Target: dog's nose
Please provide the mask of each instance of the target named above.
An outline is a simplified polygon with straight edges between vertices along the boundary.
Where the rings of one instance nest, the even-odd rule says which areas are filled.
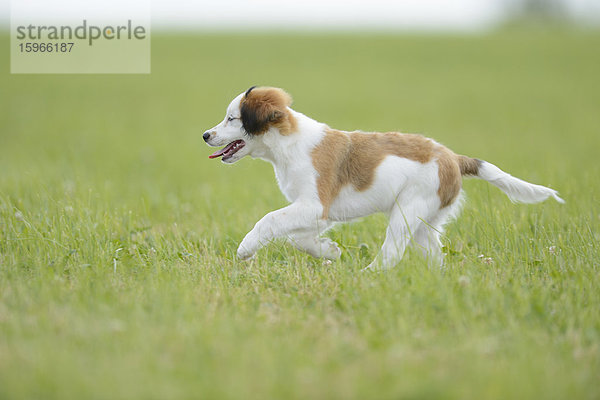
[[[203,138],[205,142],[209,139],[210,135],[210,134],[208,131],[203,134]]]

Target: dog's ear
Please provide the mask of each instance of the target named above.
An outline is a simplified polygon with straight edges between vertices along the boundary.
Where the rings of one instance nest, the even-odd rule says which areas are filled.
[[[256,88],[256,86],[253,86],[249,88],[245,93],[245,97],[247,97],[252,90]]]
[[[281,124],[284,119],[288,118],[288,112],[287,107],[291,105],[292,99],[284,90],[278,88],[266,87],[260,87],[258,88],[252,87],[246,91],[240,105],[241,117],[243,127],[248,134],[255,135],[265,133],[271,125]]]

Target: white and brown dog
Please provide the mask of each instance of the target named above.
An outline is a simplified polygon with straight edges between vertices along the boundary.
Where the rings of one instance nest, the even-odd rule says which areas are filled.
[[[479,177],[498,187],[515,202],[536,203],[551,197],[563,203],[555,190],[526,182],[511,176],[490,163],[457,154],[433,140],[416,134],[348,132],[335,130],[290,108],[292,98],[282,89],[270,87],[252,87],[235,98],[228,107],[225,119],[202,136],[209,146],[226,146],[212,154],[210,158],[222,157],[222,162],[232,164],[247,155],[272,162],[280,189],[291,204],[264,216],[244,238],[236,252],[242,260],[253,256],[258,249],[276,238],[286,238],[296,247],[316,257],[338,258],[341,252],[336,242],[320,236],[335,223],[382,212],[389,216],[389,225],[381,251],[367,268],[391,268],[402,259],[406,246],[412,243],[440,265],[443,261],[440,237],[444,224],[459,212],[462,176]]]

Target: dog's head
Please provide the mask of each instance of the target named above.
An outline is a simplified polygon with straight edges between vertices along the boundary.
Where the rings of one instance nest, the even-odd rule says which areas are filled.
[[[288,135],[296,130],[296,122],[289,108],[292,101],[291,96],[281,89],[270,87],[252,87],[245,92],[239,95],[230,103],[224,120],[204,133],[203,138],[209,146],[217,147],[226,146],[209,156],[209,158],[217,158],[222,156],[222,163],[233,163],[247,155],[251,155],[262,150],[264,135]]]

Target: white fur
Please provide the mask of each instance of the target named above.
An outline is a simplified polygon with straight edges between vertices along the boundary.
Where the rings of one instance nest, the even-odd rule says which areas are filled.
[[[425,164],[395,156],[388,156],[377,168],[374,182],[367,190],[359,192],[349,185],[344,187],[331,205],[327,220],[322,219],[323,209],[317,191],[318,174],[312,162],[311,152],[322,140],[328,127],[296,111],[289,109],[297,123],[297,132],[282,136],[275,127],[260,135],[247,135],[242,128],[239,106],[244,94],[240,94],[229,105],[225,119],[219,124],[207,132],[210,136],[206,142],[212,146],[224,146],[240,138],[247,144],[224,163],[233,163],[247,155],[266,160],[273,165],[279,187],[291,204],[264,216],[245,237],[239,246],[237,254],[242,259],[250,258],[262,247],[274,239],[282,237],[298,248],[316,257],[338,258],[341,252],[336,243],[320,236],[336,222],[342,222],[380,212],[387,214],[390,221],[381,251],[367,268],[374,269],[393,267],[402,259],[406,246],[412,244],[437,264],[441,264],[443,260],[440,239],[444,224],[460,211],[461,196],[447,207],[440,208],[438,166],[436,159]],[[503,190],[513,201],[528,202],[540,202],[551,196],[562,202],[556,191],[545,187],[528,183],[513,177],[487,162],[482,163],[478,177],[486,180]]]
[[[480,167],[478,177],[487,181],[501,189],[513,202],[528,203],[538,203],[552,197],[560,203],[564,203],[564,200],[558,196],[558,192],[549,188],[539,185],[529,183],[514,177],[490,163],[483,161]]]

